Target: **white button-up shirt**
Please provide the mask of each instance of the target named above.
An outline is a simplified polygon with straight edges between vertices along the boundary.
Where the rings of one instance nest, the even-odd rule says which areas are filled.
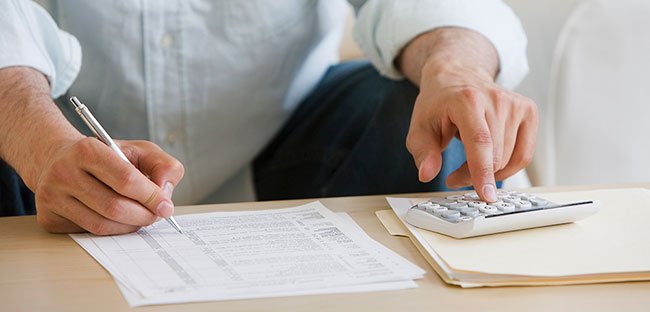
[[[280,128],[300,101],[315,87],[329,66],[338,62],[338,49],[346,14],[345,0],[185,0],[95,1],[81,0],[45,1],[45,9],[32,1],[0,0],[0,67],[29,66],[41,71],[49,79],[54,99],[68,91],[84,101],[111,135],[120,139],[149,139],[185,164],[186,176],[174,193],[174,202],[184,204],[218,200],[252,199],[252,185],[246,174],[251,161]],[[396,79],[403,78],[392,62],[403,47],[418,34],[443,26],[459,26],[479,31],[495,45],[500,59],[500,71],[497,81],[508,88],[515,87],[527,72],[525,51],[526,39],[519,20],[505,4],[498,0],[350,0],[357,11],[355,38],[370,60],[383,75]]]

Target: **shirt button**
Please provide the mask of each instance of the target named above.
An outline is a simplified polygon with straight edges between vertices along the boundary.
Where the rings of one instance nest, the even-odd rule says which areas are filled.
[[[166,136],[165,141],[168,144],[173,144],[177,141],[178,137],[176,133],[172,132]]]
[[[163,48],[167,48],[173,45],[174,44],[174,40],[173,36],[169,34],[164,34],[166,35],[163,35],[160,41],[160,46]]]

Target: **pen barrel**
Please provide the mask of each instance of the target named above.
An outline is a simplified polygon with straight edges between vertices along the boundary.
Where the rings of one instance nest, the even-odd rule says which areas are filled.
[[[111,144],[108,145],[120,158],[129,163],[131,163],[130,161],[115,142],[112,141]]]
[[[131,163],[124,153],[123,153],[119,147],[112,139],[101,125],[87,108],[84,104],[79,103],[77,107],[76,106],[76,111],[86,124],[92,131],[98,139],[108,146],[122,159],[127,162]]]

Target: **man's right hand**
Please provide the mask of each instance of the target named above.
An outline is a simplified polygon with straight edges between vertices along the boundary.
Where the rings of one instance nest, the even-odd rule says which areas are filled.
[[[165,218],[173,214],[174,208],[171,197],[174,188],[183,176],[183,167],[181,163],[149,141],[116,141],[131,163],[125,162],[107,146],[95,138],[85,138],[65,145],[56,151],[36,182],[35,194],[38,223],[48,231],[56,233],[66,233],[86,231],[99,235],[119,234],[131,232],[155,222],[158,217]]]
[[[64,233],[86,231],[101,235],[127,233],[154,222],[157,217],[170,217],[174,211],[171,196],[174,188],[182,178],[184,172],[182,164],[154,144],[146,141],[121,141],[117,142],[131,163],[125,162],[108,147],[97,139],[85,137],[69,123],[51,99],[49,83],[43,74],[34,69],[26,67],[0,68],[0,158],[11,165],[35,194],[38,223],[49,232]]]

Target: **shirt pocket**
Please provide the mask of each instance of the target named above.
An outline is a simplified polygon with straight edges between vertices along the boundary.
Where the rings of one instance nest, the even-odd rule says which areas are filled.
[[[266,41],[271,41],[281,36],[293,27],[297,26],[315,12],[318,0],[223,0],[221,3],[224,15],[224,32],[229,40],[238,43],[252,43]]]

